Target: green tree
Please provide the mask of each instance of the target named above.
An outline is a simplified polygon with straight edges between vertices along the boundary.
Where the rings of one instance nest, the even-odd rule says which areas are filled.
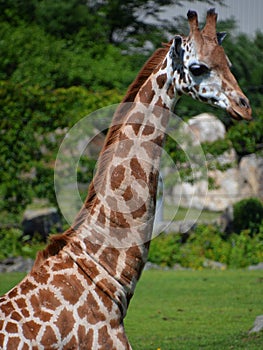
[[[240,233],[245,230],[249,230],[250,235],[252,236],[259,233],[263,218],[263,205],[261,201],[257,198],[247,198],[249,199],[244,199],[234,204],[233,208],[234,210],[234,219],[233,223],[235,232]]]
[[[59,145],[67,130],[82,117],[98,108],[118,102],[120,98],[119,94],[115,91],[96,94],[92,94],[82,87],[63,88],[54,90],[46,91],[38,87],[21,87],[9,82],[1,82],[0,87],[0,128],[1,132],[0,145],[1,150],[0,159],[0,176],[1,180],[0,187],[1,192],[0,209],[10,212],[19,213],[35,198],[47,198],[51,203],[56,204],[53,182],[53,168]]]
[[[1,55],[0,60],[0,80],[9,80],[18,84],[30,86],[35,85],[49,89],[82,85],[92,90],[103,90],[115,88],[125,88],[130,82],[135,74],[130,63],[131,57],[121,55],[120,49],[111,45],[103,46],[93,46],[91,49],[87,50],[76,44],[69,43],[63,39],[57,39],[50,35],[45,33],[43,29],[36,25],[32,24],[27,26],[23,24],[17,27],[14,27],[8,23],[2,23],[0,30],[1,41],[0,44]],[[118,71],[116,68],[116,60],[118,63]]]
[[[158,44],[164,39],[164,35],[167,30],[174,32],[176,20],[172,19],[168,21],[162,18],[161,14],[166,7],[174,5],[182,5],[184,1],[180,0],[159,0],[155,1],[147,0],[104,0],[100,1],[84,0],[24,0],[18,1],[6,0],[8,1],[0,0],[0,18],[13,24],[21,23],[21,21],[38,24],[51,34],[61,38],[68,38],[73,37],[80,32],[85,32],[84,37],[92,41],[100,40],[108,43],[132,45],[142,46],[144,41],[158,42]],[[196,0],[200,2],[205,2],[211,5],[216,4],[223,4],[225,0]]]

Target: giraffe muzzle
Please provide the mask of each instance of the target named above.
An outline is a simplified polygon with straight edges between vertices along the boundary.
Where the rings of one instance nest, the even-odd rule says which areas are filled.
[[[231,117],[237,120],[242,120],[242,119],[250,121],[251,119],[252,121],[252,110],[250,106],[249,100],[244,96],[238,96],[237,98],[232,101],[231,105],[227,110],[227,111]]]

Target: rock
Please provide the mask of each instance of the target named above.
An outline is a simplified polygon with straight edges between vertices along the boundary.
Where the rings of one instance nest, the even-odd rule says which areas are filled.
[[[227,266],[226,264],[211,260],[207,259],[203,262],[203,266],[206,268],[209,268],[213,270],[224,270],[228,267]]]
[[[237,156],[236,151],[232,148],[230,148],[230,149],[226,151],[222,154],[218,156],[215,158],[213,159],[221,166],[228,165],[232,165],[232,167],[235,167],[237,162]]]
[[[0,262],[0,273],[13,272],[28,272],[31,270],[34,263],[34,260],[29,258],[17,257],[14,258],[10,257],[5,259]]]
[[[41,208],[43,209],[31,210],[27,210],[25,211],[22,223],[23,231],[23,235],[28,235],[32,238],[36,233],[40,234],[43,239],[46,240],[48,236],[51,232],[51,229],[61,233],[62,227],[61,220],[56,208]]]
[[[175,185],[173,185],[172,190],[168,188],[165,195],[169,203],[178,207],[193,208],[201,210],[204,209],[214,211],[223,211],[230,206],[242,199],[255,196],[263,200],[263,158],[255,155],[250,155],[242,158],[238,166],[237,155],[233,148],[216,157],[208,154],[205,156],[210,166],[208,173],[208,178],[204,177],[194,183],[180,182],[180,178]],[[193,142],[197,144],[200,142],[212,142],[225,137],[226,132],[224,124],[214,116],[209,114],[202,114],[193,118],[188,121],[188,128],[184,123],[182,126],[181,146],[187,149],[183,143],[187,144],[189,130],[189,126],[196,138]],[[224,167],[228,165],[228,169],[224,171],[215,168],[218,164]],[[194,170],[198,169],[198,163],[191,165]],[[215,164],[214,169],[210,169],[212,164]],[[198,153],[195,158],[198,159]]]
[[[248,270],[263,270],[263,262],[260,263],[256,265],[252,265],[248,267]]]
[[[256,196],[263,200],[263,158],[254,154],[249,155],[245,156],[241,159],[239,166],[240,172],[243,177],[244,181],[246,181],[250,187],[251,192],[251,196]]]
[[[207,194],[207,190],[208,186],[207,182],[203,180],[204,181],[199,181],[194,184],[192,184],[187,182],[183,182],[179,184],[174,186],[172,190],[172,196],[166,195],[168,199],[169,198],[171,203],[175,204],[176,207],[183,207],[188,208],[190,207],[202,210],[204,206],[205,200]]]
[[[209,177],[213,179],[214,188],[208,190],[208,182],[204,180],[198,181],[193,184],[184,182],[174,186],[172,190],[172,195],[166,195],[170,202],[178,207],[186,207],[184,208],[192,207],[200,210],[203,209],[214,211],[223,211],[229,206],[242,199],[250,197],[251,193],[249,186],[244,181],[237,168],[230,168],[225,171],[215,170],[209,172]]]
[[[207,194],[204,205],[205,209],[215,211],[223,211],[229,206],[240,200],[250,196],[250,190],[246,183],[245,184],[243,178],[240,174],[238,168],[231,168],[224,171],[216,170],[209,172],[209,177],[213,178],[214,184],[214,188],[210,189]]]
[[[162,270],[162,267],[157,264],[153,263],[149,261],[147,261],[144,267],[145,272],[147,270],[151,270],[153,269],[158,270]]]
[[[192,118],[188,121],[188,124],[191,130],[195,135],[199,141],[200,143],[205,142],[213,142],[219,139],[224,139],[226,132],[226,130],[224,124],[217,118],[211,114],[205,113],[204,113]]]
[[[172,268],[172,270],[179,271],[191,270],[191,268],[187,268],[182,266],[183,265],[178,264],[174,264]]]
[[[226,233],[230,233],[233,232],[233,222],[234,218],[233,211],[233,206],[231,205],[229,205],[223,212],[220,216],[217,221],[218,225],[221,227],[222,231]]]
[[[251,333],[259,332],[263,330],[263,315],[259,315],[261,316],[257,316],[252,329],[248,332]]]

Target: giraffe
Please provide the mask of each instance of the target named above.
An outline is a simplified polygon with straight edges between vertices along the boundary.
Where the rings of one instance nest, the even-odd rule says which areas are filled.
[[[205,27],[199,30],[197,12],[189,10],[187,15],[190,29],[188,37],[176,35],[169,43],[158,49],[146,63],[132,84],[115,114],[99,159],[98,169],[92,182],[84,204],[71,228],[60,235],[53,236],[45,251],[39,252],[32,270],[20,283],[0,299],[0,348],[25,350],[30,349],[118,349],[132,349],[125,333],[123,322],[129,303],[146,260],[150,242],[156,201],[159,163],[169,117],[181,95],[186,94],[197,100],[225,109],[233,118],[250,120],[252,114],[248,99],[242,92],[230,70],[230,63],[221,46],[225,33],[216,33],[217,14],[213,8],[207,12]]]

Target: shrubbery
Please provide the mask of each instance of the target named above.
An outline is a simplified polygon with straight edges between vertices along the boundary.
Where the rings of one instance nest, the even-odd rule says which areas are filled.
[[[15,228],[11,228],[7,229],[1,228],[0,231],[0,260],[9,257],[15,257],[20,256],[33,258],[34,259],[38,251],[44,248],[44,244],[39,242],[36,237],[32,242],[28,241],[29,236],[23,236],[22,230]]]
[[[239,234],[234,233],[226,238],[224,238],[219,228],[213,225],[199,225],[196,229],[190,236],[186,243],[180,243],[180,235],[176,233],[166,234],[162,234],[152,241],[149,256],[149,261],[164,266],[170,267],[176,264],[180,264],[184,267],[196,269],[203,268],[205,261],[210,260],[220,262],[227,265],[230,268],[241,268],[258,263],[263,261],[263,225],[260,226],[258,234],[253,236],[250,230],[244,230]]]
[[[248,198],[235,203],[233,207],[234,211],[234,228],[235,232],[239,233],[247,229],[249,230],[252,236],[260,231],[261,224],[263,217],[263,205],[261,201],[257,198]]]
[[[189,238],[186,243],[182,243],[180,235],[177,233],[163,234],[152,240],[148,260],[163,267],[172,267],[177,264],[187,268],[198,269],[203,268],[204,264],[207,260],[216,261],[225,264],[229,268],[243,268],[263,261],[263,225],[260,226],[260,232],[256,235],[252,236],[250,230],[244,230],[239,234],[232,233],[226,240],[217,226],[207,225],[199,225]],[[28,237],[23,237],[22,230],[15,228],[10,229],[0,229],[0,260],[9,257],[21,256],[35,258],[37,251],[44,248],[45,244],[41,243],[35,237],[32,242],[28,242]]]

